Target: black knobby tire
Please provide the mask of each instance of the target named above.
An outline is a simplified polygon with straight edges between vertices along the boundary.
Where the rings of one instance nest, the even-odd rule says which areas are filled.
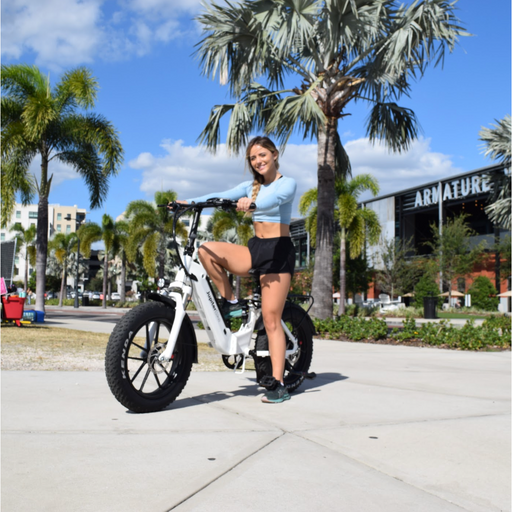
[[[299,347],[297,352],[291,361],[287,359],[285,363],[284,381],[289,391],[295,391],[303,382],[311,364],[313,353],[313,333],[312,324],[309,318],[304,318],[306,312],[299,306],[291,303],[287,303],[283,313],[282,318],[287,325],[289,330],[298,340]],[[266,375],[272,375],[272,366],[270,357],[257,357],[255,361],[258,382]],[[268,350],[268,339],[265,330],[263,329],[258,332],[255,350]],[[287,338],[287,349],[292,348],[292,341]]]
[[[294,391],[302,384],[310,367],[313,355],[313,332],[309,318],[303,318],[307,315],[303,308],[294,304],[287,304],[282,317],[292,334],[297,338],[299,347],[298,351],[291,362],[288,358],[285,363],[284,382],[289,391]],[[292,347],[292,342],[287,339],[287,349]]]
[[[157,302],[149,302],[140,305],[129,312],[117,323],[111,335],[106,349],[105,364],[106,377],[111,390],[116,399],[129,410],[138,413],[154,412],[164,409],[177,398],[183,389],[189,377],[194,359],[194,334],[187,322],[182,325],[172,358],[168,363],[158,362],[158,356],[164,351],[174,320],[174,310],[165,304]]]

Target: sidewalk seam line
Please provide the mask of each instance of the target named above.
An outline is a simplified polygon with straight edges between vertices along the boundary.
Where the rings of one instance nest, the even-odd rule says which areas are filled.
[[[190,499],[195,496],[226,475],[253,456],[269,446],[284,435],[285,435],[285,432],[281,432],[281,434],[276,437],[253,452],[249,454],[231,467],[216,477],[211,480],[207,483],[186,497],[181,500],[165,512],[170,512]]]

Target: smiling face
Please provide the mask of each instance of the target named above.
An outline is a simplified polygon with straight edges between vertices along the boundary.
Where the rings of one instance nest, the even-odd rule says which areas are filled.
[[[250,149],[249,160],[251,167],[264,178],[264,183],[270,183],[275,179],[277,172],[277,168],[276,164],[278,156],[277,150],[273,152],[264,147],[256,144]]]

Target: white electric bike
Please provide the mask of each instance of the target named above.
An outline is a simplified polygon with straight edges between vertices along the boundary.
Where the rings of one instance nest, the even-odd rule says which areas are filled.
[[[194,212],[186,247],[178,247],[179,270],[173,283],[159,282],[162,293],[150,293],[147,301],[128,312],[116,325],[110,337],[106,350],[105,367],[108,384],[116,399],[129,410],[139,413],[160,411],[165,408],[179,396],[189,377],[193,362],[198,363],[198,346],[193,325],[186,311],[187,303],[192,300],[209,339],[209,345],[221,353],[225,366],[241,374],[246,370],[246,361],[250,357],[254,360],[257,382],[264,387],[273,380],[267,338],[261,315],[261,303],[259,278],[256,274],[254,294],[244,304],[240,328],[233,333],[229,321],[225,321],[205,270],[198,259],[194,257],[199,220],[203,209],[215,207],[227,209],[236,207],[236,202],[223,199],[211,199],[205,202],[188,205],[172,203],[171,208],[174,213],[173,236],[175,243],[177,219],[187,212]],[[314,373],[308,373],[312,358],[314,326],[308,314],[313,302],[312,296],[295,296],[288,295],[281,322],[287,339],[284,381],[290,391],[296,390],[306,378],[314,378]],[[306,311],[297,302],[311,303]]]

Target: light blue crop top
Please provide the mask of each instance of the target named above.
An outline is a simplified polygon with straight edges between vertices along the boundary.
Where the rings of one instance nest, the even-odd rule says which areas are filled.
[[[292,203],[295,196],[297,184],[293,178],[283,176],[268,185],[262,184],[255,202],[256,208],[253,212],[253,222],[259,222],[281,223],[289,225],[291,220]],[[212,198],[220,198],[233,200],[237,200],[244,197],[252,197],[252,191],[253,181],[245,181],[236,187],[227,191],[212,193],[199,197],[187,199],[187,203],[196,202],[203,202]]]

